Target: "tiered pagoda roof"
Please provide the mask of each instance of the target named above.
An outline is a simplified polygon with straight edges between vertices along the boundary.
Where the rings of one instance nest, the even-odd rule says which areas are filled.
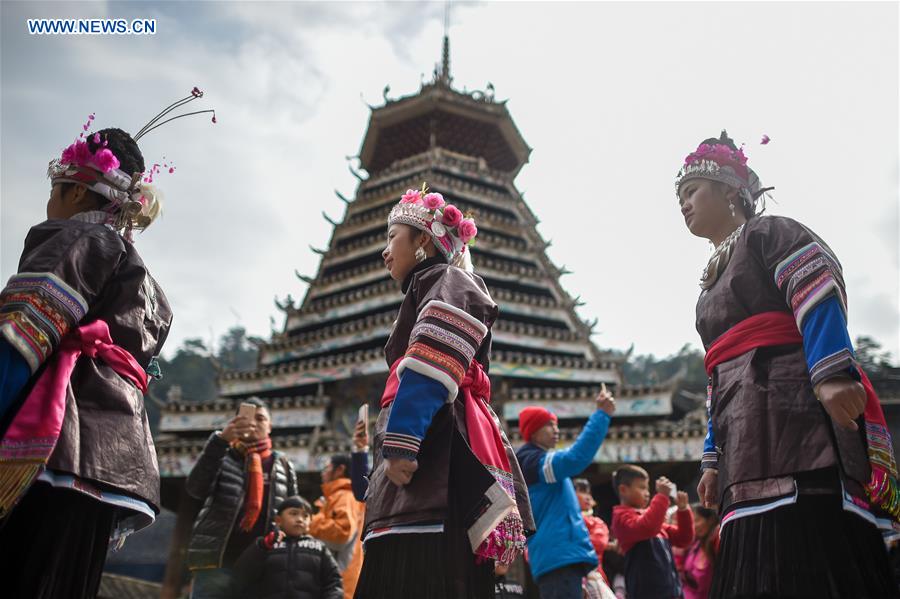
[[[559,414],[563,430],[574,429],[593,409],[593,400],[603,383],[617,393],[619,409],[610,439],[657,439],[655,420],[672,418],[674,385],[633,389],[622,385],[621,356],[599,349],[591,340],[592,323],[581,321],[575,310],[581,303],[563,288],[559,279],[569,271],[552,263],[545,252],[549,244],[536,229],[538,221],[513,183],[531,153],[503,102],[495,100],[492,89],[469,93],[452,87],[445,54],[444,67],[415,94],[373,108],[358,160],[365,171],[353,200],[342,197],[346,209],[339,222],[322,213],[334,226],[327,249],[311,249],[322,256],[316,275],[296,274],[309,286],[299,306],[291,300],[277,303],[285,315],[284,330],[259,346],[259,363],[254,371],[225,373],[220,380],[221,401],[196,408],[224,421],[242,397],[257,396],[273,400],[273,419],[286,409],[280,397],[313,397],[324,421],[300,426],[289,418],[274,426],[275,445],[293,454],[300,470],[315,468],[323,452],[346,450],[358,405],[379,398],[388,369],[382,352],[403,297],[382,262],[388,213],[404,191],[426,182],[464,211],[473,211],[479,225],[478,243],[472,249],[474,264],[501,310],[493,329],[490,374],[494,384],[493,400],[511,428],[515,427],[518,411],[525,404],[545,404]],[[167,411],[160,429],[171,437],[159,445],[177,477],[202,444],[202,438],[176,428],[181,407]],[[667,438],[702,440],[703,426],[684,419]],[[210,430],[213,419],[193,418],[194,425]]]

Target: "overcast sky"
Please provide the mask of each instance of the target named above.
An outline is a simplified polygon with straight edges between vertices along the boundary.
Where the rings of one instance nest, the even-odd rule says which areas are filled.
[[[871,335],[898,356],[900,273],[898,131],[898,9],[897,3],[573,3],[454,3],[451,13],[451,71],[457,88],[480,89],[491,81],[534,153],[515,181],[540,221],[551,259],[575,272],[563,278],[565,289],[586,301],[580,316],[599,319],[594,340],[603,347],[666,355],[700,341],[693,327],[698,276],[709,255],[709,244],[688,234],[678,212],[672,182],[685,154],[724,127],[745,148],[751,164],[778,199],[768,212],[795,217],[823,236],[842,261],[848,286],[851,335]],[[440,56],[444,3],[279,3],[235,2],[22,3],[0,2],[2,69],[0,76],[0,175],[3,281],[14,273],[27,227],[42,221],[49,190],[45,165],[76,137],[87,114],[96,111],[98,127],[118,126],[133,132],[167,104],[199,85],[208,95],[190,107],[216,107],[219,122],[184,120],[150,133],[140,144],[149,164],[164,157],[177,165],[176,174],[158,177],[166,195],[165,216],[137,239],[138,249],[174,306],[175,318],[166,354],[188,337],[215,338],[237,323],[268,337],[272,315],[283,325],[272,298],[306,292],[293,270],[314,276],[320,259],[307,246],[326,247],[332,230],[319,213],[340,219],[344,210],[333,189],[351,198],[357,186],[344,157],[357,154],[373,106],[388,83],[393,97],[414,93]],[[26,18],[156,18],[156,36],[29,36]],[[764,133],[773,139],[767,147],[757,144]]]

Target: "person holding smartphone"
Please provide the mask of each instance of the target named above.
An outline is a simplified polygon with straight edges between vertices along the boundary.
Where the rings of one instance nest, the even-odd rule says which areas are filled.
[[[212,433],[186,482],[187,493],[204,502],[195,522],[187,554],[188,566],[193,575],[191,599],[230,598],[233,564],[249,545],[271,531],[275,509],[284,499],[298,494],[296,473],[292,464],[284,454],[272,450],[270,417],[267,405],[257,398],[250,398],[241,405],[238,414],[227,423],[223,430]]]

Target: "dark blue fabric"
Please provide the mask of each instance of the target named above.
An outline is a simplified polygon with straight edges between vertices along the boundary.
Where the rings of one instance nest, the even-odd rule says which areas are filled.
[[[361,502],[365,500],[366,493],[368,489],[369,481],[368,477],[369,473],[369,457],[367,452],[352,452],[351,457],[350,474],[352,491],[356,500]]]
[[[25,358],[5,339],[0,339],[0,420],[4,416],[28,381],[31,375],[31,371]]]
[[[712,427],[712,419],[710,413],[710,406],[707,406],[707,432],[704,443],[703,453],[712,453],[716,451],[715,446],[714,434]]]
[[[682,589],[672,553],[670,544],[668,540],[658,536],[653,538],[636,543],[625,555],[625,571],[626,591],[629,599],[650,599],[673,598],[682,597]]]
[[[530,443],[524,443],[516,453],[526,484],[529,486],[540,482],[540,478],[539,474],[544,455],[547,453],[544,449]]]
[[[441,383],[431,378],[409,369],[405,369],[402,374],[396,396],[393,402],[390,415],[385,432],[412,436],[421,441],[424,437],[434,415],[443,405],[446,401],[448,392],[446,387]]]
[[[548,572],[536,581],[540,592],[541,599],[580,599],[582,595],[582,579],[590,569],[579,565],[571,565]]]

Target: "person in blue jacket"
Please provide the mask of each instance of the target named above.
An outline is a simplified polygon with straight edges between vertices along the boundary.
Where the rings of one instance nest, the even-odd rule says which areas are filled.
[[[542,407],[527,407],[521,411],[519,418],[520,431],[525,442],[517,452],[527,486],[538,531],[527,542],[530,569],[540,591],[541,599],[569,599],[582,597],[582,578],[598,566],[598,557],[590,541],[571,478],[578,475],[590,465],[607,433],[611,417],[615,410],[615,399],[604,389],[596,399],[596,410],[590,417],[575,442],[568,449],[554,450],[559,438],[556,416]]]

